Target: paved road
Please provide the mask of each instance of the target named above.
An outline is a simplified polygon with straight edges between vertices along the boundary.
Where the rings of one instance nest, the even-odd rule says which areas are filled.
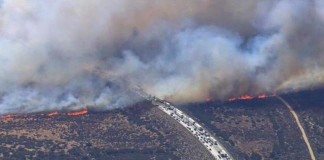
[[[230,155],[215,137],[214,137],[205,129],[193,119],[186,114],[180,110],[171,105],[169,102],[153,97],[152,102],[155,105],[164,112],[169,115],[183,126],[202,143],[209,152],[213,155],[216,160],[231,160],[233,159]]]
[[[158,106],[158,108],[170,116],[183,126],[204,145],[207,150],[213,155],[216,160],[233,160],[232,156],[231,156],[219,142],[215,137],[214,137],[204,128],[192,118],[191,117],[180,110],[173,106],[168,102],[164,100],[162,100],[154,96],[152,96],[143,91],[140,87],[135,86],[130,89],[142,97],[152,102],[152,104]]]
[[[297,114],[293,109],[291,105],[285,100],[282,97],[278,96],[276,97],[283,102],[287,107],[295,119],[296,122],[302,134],[302,136],[307,146],[310,156],[312,160],[316,160],[313,150],[308,139],[308,137],[303,127],[300,122],[299,118]]]

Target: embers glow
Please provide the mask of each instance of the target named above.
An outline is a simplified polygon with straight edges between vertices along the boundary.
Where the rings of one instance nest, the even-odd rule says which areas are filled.
[[[264,94],[263,95],[259,95],[258,98],[259,99],[264,99],[268,97],[270,97]]]
[[[63,116],[84,116],[88,114],[88,110],[87,109],[83,109],[83,110],[75,112],[67,113],[51,112],[53,113],[44,114],[28,115],[8,115],[0,116],[0,119],[8,119],[30,117],[38,116],[42,117],[44,116],[48,117]]]
[[[4,115],[6,116],[2,116],[1,119],[8,119],[13,118],[13,115]]]
[[[237,98],[229,98],[228,101],[233,102],[231,101],[243,100],[247,100],[260,99],[264,99],[275,96],[275,94],[270,95],[262,94],[263,95],[255,96],[251,96],[247,95],[241,96]]]
[[[46,115],[50,117],[57,116],[60,114],[58,112],[53,112]]]
[[[87,115],[88,114],[88,110],[86,109],[84,109],[84,110],[76,112],[69,113],[66,115],[71,116],[80,116]]]

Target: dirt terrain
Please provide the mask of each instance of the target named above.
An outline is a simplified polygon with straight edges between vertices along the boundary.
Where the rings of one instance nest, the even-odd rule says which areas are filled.
[[[183,105],[181,108],[193,116],[211,130],[218,136],[222,138],[227,147],[237,159],[279,159],[286,160],[295,159],[297,160],[310,159],[306,144],[303,140],[299,129],[288,109],[275,97],[264,99],[256,99],[246,101],[242,100],[231,102],[212,102]],[[324,113],[324,102],[321,100],[324,94],[324,90],[316,90],[312,91],[306,91],[293,94],[282,95],[295,109],[301,120],[308,135],[317,159],[323,159],[324,151],[324,135],[323,131]]]
[[[306,91],[298,93],[285,95],[286,100],[293,106],[294,106],[295,111],[299,113],[299,116],[308,136],[315,155],[319,160],[324,158],[324,103],[323,98],[324,94],[324,90],[312,90],[310,91]]]
[[[58,116],[54,117],[38,116],[28,116],[17,118],[2,119],[0,122],[0,159],[79,159],[118,159],[122,160],[141,159],[194,159],[210,159],[212,158],[208,151],[187,131],[157,108],[145,102],[123,110],[118,110],[102,113],[89,113],[88,115],[75,117],[69,116]]]
[[[51,117],[40,115],[30,115],[11,118],[1,118],[0,123],[0,159],[115,159],[119,160],[146,159],[161,159],[208,160],[213,158],[208,151],[185,129],[179,124],[156,107],[151,106],[150,102],[143,102],[128,108],[104,112],[98,112],[90,111],[86,116],[55,116]],[[180,105],[181,109],[193,117],[218,137],[234,158],[239,159],[254,160],[265,159],[288,160],[292,159],[301,160],[310,159],[306,145],[302,138],[301,133],[287,107],[275,97],[260,99],[217,102],[211,102]],[[292,94],[280,95],[295,109],[308,136],[317,159],[324,159],[324,101],[322,101],[324,90],[311,90]]]

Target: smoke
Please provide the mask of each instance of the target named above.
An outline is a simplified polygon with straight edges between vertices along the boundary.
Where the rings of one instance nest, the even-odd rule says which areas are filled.
[[[0,114],[35,112],[50,110],[72,110],[88,107],[102,110],[123,107],[139,101],[140,97],[130,91],[136,85],[149,93],[179,103],[203,101],[207,98],[221,99],[246,94],[254,95],[262,93],[284,92],[322,86],[324,81],[324,3],[320,0],[307,1],[293,0],[249,0],[245,1],[237,0],[162,0],[94,0],[90,2],[85,0],[50,0],[46,1],[32,0],[2,0],[0,10]]]

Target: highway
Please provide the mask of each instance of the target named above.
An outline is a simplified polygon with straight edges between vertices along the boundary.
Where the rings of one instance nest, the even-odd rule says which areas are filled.
[[[189,131],[192,135],[196,137],[211,154],[216,160],[233,160],[232,156],[231,156],[219,142],[216,138],[211,135],[207,130],[188,115],[183,112],[175,107],[169,102],[160,99],[154,96],[152,96],[148,94],[139,87],[135,86],[130,89],[142,97],[152,102],[153,105],[155,105],[161,110],[165,113],[170,116]]]
[[[205,129],[193,119],[186,114],[180,110],[171,105],[169,102],[159,99],[156,97],[152,97],[151,100],[153,104],[158,106],[158,108],[162,110],[164,112],[169,115],[183,126],[195,136],[205,147],[214,157],[217,160],[231,160],[233,159],[220,143],[218,142],[216,138],[215,138]]]

